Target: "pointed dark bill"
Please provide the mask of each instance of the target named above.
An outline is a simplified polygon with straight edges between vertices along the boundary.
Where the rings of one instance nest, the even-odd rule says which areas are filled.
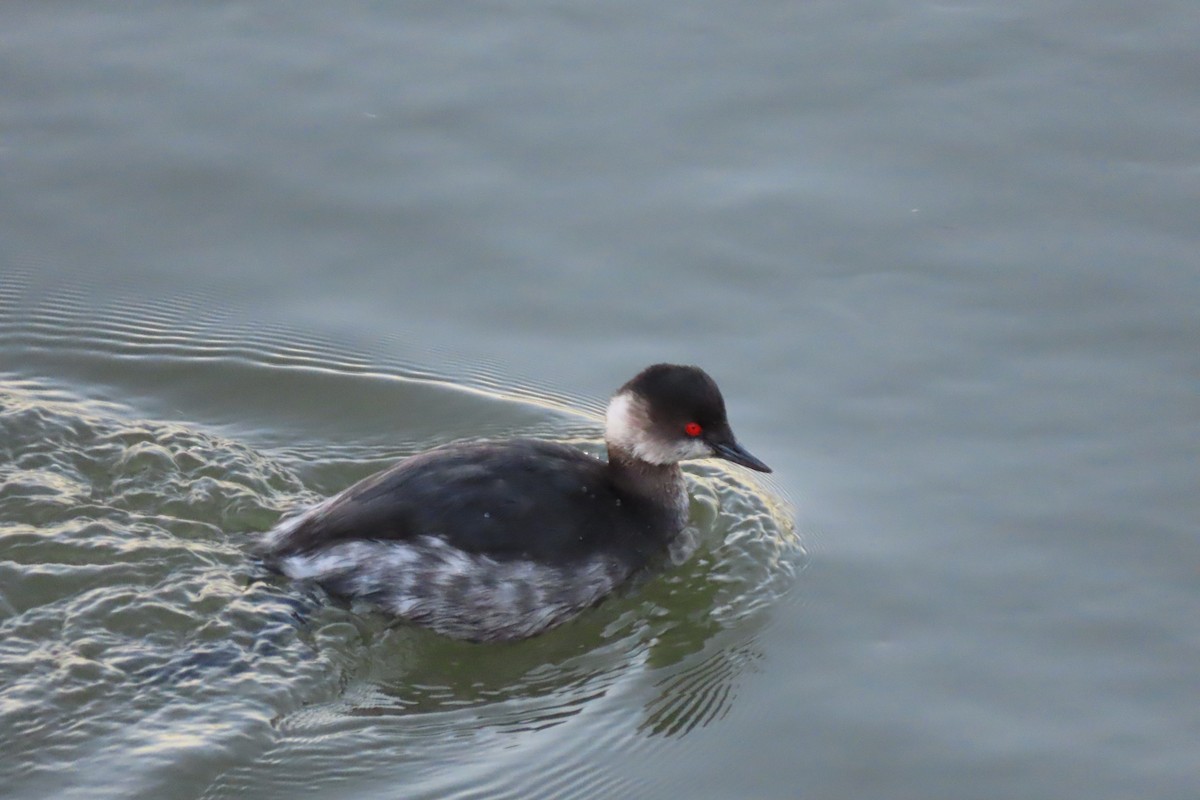
[[[771,468],[735,442],[727,443],[712,443],[711,445],[716,455],[721,458],[757,471],[768,473],[772,472]]]

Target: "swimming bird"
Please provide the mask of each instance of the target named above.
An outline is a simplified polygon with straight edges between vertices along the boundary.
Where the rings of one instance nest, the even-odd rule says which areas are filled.
[[[564,444],[532,439],[448,444],[413,456],[276,525],[259,543],[266,565],[294,579],[314,581],[334,596],[370,602],[383,610],[452,637],[474,641],[512,641],[540,633],[597,604],[636,573],[655,563],[688,522],[688,497],[679,461],[714,456],[764,473],[772,470],[738,444],[727,420],[724,399],[712,378],[698,367],[657,363],[644,369],[618,389],[607,405],[605,431],[607,462]]]

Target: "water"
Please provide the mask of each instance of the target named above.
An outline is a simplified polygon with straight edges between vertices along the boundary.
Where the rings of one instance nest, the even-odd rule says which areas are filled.
[[[433,381],[387,363],[344,360],[329,345],[292,339],[274,349],[253,329],[204,332],[204,326],[147,307],[136,324],[78,326],[71,303],[25,291],[5,307],[6,339],[70,382],[70,390],[16,374],[5,375],[0,422],[8,452],[4,481],[5,679],[13,782],[22,791],[91,797],[103,786],[119,794],[204,797],[287,796],[325,780],[337,785],[355,776],[364,788],[401,781],[414,797],[479,789],[524,796],[548,776],[512,770],[509,736],[542,741],[561,780],[585,795],[614,776],[579,781],[590,768],[593,715],[614,716],[623,723],[603,732],[613,753],[653,737],[676,737],[723,717],[745,666],[759,656],[766,612],[790,587],[806,556],[786,505],[737,475],[711,465],[689,466],[694,504],[693,551],[680,564],[580,621],[525,645],[490,647],[451,642],[363,610],[345,609],[267,574],[246,554],[252,532],[267,529],[280,516],[446,435],[486,432],[549,435],[597,451],[595,413],[573,412],[545,393],[534,403],[488,391],[485,380]],[[100,396],[150,394],[179,403],[216,393],[208,381],[238,380],[238,420],[200,424],[158,419]],[[309,433],[335,405],[354,428],[384,409],[410,408],[421,422],[376,421],[377,430],[416,442],[391,453],[345,432],[327,443]],[[461,757],[462,740],[490,756],[467,782],[445,769]],[[276,413],[281,393],[327,397],[323,404],[287,403],[287,428]],[[275,447],[262,432],[263,419],[293,435]],[[583,729],[571,738],[542,732],[561,724]],[[103,372],[109,385],[88,384]],[[220,403],[202,404],[221,417]]]
[[[1197,565],[1200,337],[1196,210],[1200,205],[1200,19],[1185,2],[858,4],[396,4],[375,9],[221,4],[195,8],[5,5],[0,43],[0,448],[0,779],[9,797],[714,797],[1196,797],[1200,644]],[[532,433],[597,448],[597,403],[640,367],[658,359],[701,363],[723,386],[738,437],[777,471],[768,484],[704,463],[691,466],[698,548],[693,557],[544,638],[493,648],[454,643],[345,607],[263,574],[246,554],[247,538],[295,506],[327,495],[405,455],[451,439]]]

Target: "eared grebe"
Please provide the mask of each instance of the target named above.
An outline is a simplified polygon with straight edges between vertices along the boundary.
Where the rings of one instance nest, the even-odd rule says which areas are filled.
[[[666,549],[688,521],[688,498],[678,461],[715,456],[766,473],[771,469],[737,444],[728,422],[723,399],[714,381],[700,368],[661,364],[646,368],[618,390],[608,405],[606,420],[607,463],[563,444],[531,440],[446,445],[417,455],[360,482],[271,530],[260,547],[267,565],[293,578],[313,580],[335,596],[366,600],[394,614],[453,637],[478,641],[514,640],[538,634],[595,604]]]

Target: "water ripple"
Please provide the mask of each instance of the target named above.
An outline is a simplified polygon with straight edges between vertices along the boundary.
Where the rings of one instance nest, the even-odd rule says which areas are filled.
[[[690,545],[664,573],[646,578],[577,620],[525,643],[486,646],[458,643],[328,599],[261,572],[246,554],[247,532],[266,529],[285,511],[346,486],[392,459],[436,443],[450,419],[466,419],[476,430],[537,433],[600,452],[595,416],[571,399],[525,386],[512,390],[492,368],[459,381],[407,365],[377,361],[275,328],[239,330],[217,312],[193,314],[185,309],[126,307],[115,320],[88,308],[81,296],[33,299],[12,281],[0,281],[0,347],[16,370],[0,377],[0,739],[10,758],[0,773],[6,784],[58,797],[116,795],[222,798],[394,792],[398,784],[410,798],[655,796],[657,786],[633,785],[606,764],[653,756],[690,731],[719,722],[736,700],[742,674],[763,654],[772,606],[787,593],[806,560],[785,500],[736,469],[706,463],[687,466],[693,497]],[[110,398],[143,397],[151,408],[163,392],[227,385],[235,376],[238,389],[219,398],[237,419],[274,410],[283,391],[306,424],[214,425],[148,412]],[[388,439],[323,440],[306,432],[329,408],[301,402],[313,394],[340,399],[345,416],[357,421],[399,405],[415,410]],[[102,388],[93,394],[31,373],[79,365]],[[115,369],[131,358],[146,369]]]

